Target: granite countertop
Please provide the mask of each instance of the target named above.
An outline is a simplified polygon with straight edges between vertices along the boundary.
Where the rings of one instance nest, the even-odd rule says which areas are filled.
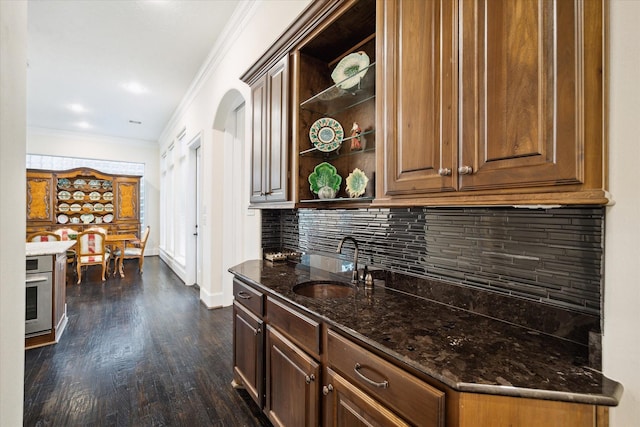
[[[26,256],[53,255],[65,252],[77,242],[74,241],[54,241],[50,242],[26,242]]]
[[[295,294],[292,289],[296,284],[311,280],[341,279],[348,283],[350,272],[339,275],[305,265],[288,262],[279,263],[257,260],[251,260],[231,268],[230,272],[261,289],[275,294],[293,305],[326,321],[331,327],[370,345],[402,363],[459,391],[473,392],[612,406],[618,405],[622,392],[622,385],[606,377],[600,372],[587,367],[587,357],[583,346],[570,341],[537,332],[465,310],[382,286],[376,286],[371,293],[360,287],[354,297],[315,299]]]

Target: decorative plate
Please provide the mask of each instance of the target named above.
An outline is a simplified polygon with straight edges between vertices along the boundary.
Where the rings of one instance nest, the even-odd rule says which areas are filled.
[[[113,204],[109,203],[104,205],[104,211],[109,212],[113,212],[114,208]]]
[[[69,211],[69,204],[65,203],[61,203],[58,207],[58,210],[62,212],[66,212]]]
[[[109,201],[113,200],[113,193],[111,192],[105,192],[102,196],[104,200]]]
[[[70,221],[72,224],[76,224],[80,223],[80,218],[78,217],[72,217],[70,220]]]
[[[64,214],[61,214],[57,216],[57,219],[58,223],[62,224],[66,224],[69,220],[69,218],[68,216]]]
[[[108,214],[103,217],[103,221],[106,223],[111,223],[113,219],[113,215],[112,214]]]
[[[80,212],[82,208],[80,204],[76,203],[75,203],[70,206],[70,211],[73,212]]]
[[[364,77],[370,64],[370,59],[366,53],[361,51],[346,55],[338,64],[332,73],[331,76],[337,87],[347,90],[359,84],[361,79]]]
[[[100,203],[95,203],[97,204],[93,205],[93,211],[96,212],[100,212],[104,211],[104,205]]]
[[[71,193],[67,191],[60,191],[58,194],[58,199],[61,200],[67,200],[71,199]]]
[[[58,187],[63,189],[67,189],[71,187],[71,183],[69,179],[63,178],[62,179],[58,179],[58,183],[57,185]]]
[[[346,179],[346,190],[350,197],[353,198],[358,197],[365,193],[366,187],[368,182],[368,178],[364,172],[358,168],[355,168],[349,175]]]
[[[334,119],[325,117],[314,122],[310,129],[309,134],[310,139],[313,144],[319,151],[326,152],[330,152],[340,147],[342,141],[344,136],[344,131],[341,125]]]
[[[82,206],[82,210],[86,211],[87,212],[92,212],[94,209],[93,205],[89,204],[91,203],[86,203]]]
[[[320,195],[322,189],[322,194],[326,194],[329,191],[323,190],[326,186],[333,191],[333,196],[339,190],[342,180],[342,176],[338,175],[335,167],[327,162],[322,162],[314,168],[314,172],[309,175],[308,180],[310,184],[310,188],[313,193]]]
[[[77,191],[73,193],[73,199],[76,200],[84,200],[85,194],[81,191]]]
[[[83,187],[86,185],[86,181],[83,179],[76,179],[73,184],[74,188],[78,189]]]
[[[93,214],[84,214],[80,216],[80,218],[84,224],[88,224],[92,222],[94,219],[95,218]]]
[[[94,190],[96,189],[100,189],[102,185],[100,180],[90,180],[89,183],[89,187]]]
[[[102,183],[102,187],[105,189],[110,189],[112,186],[112,181],[108,180],[104,180]]]
[[[89,198],[91,201],[95,201],[100,200],[101,196],[100,193],[94,191],[89,194]]]

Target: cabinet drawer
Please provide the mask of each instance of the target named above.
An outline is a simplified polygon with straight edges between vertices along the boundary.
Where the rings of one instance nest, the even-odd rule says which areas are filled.
[[[370,395],[395,411],[413,424],[420,426],[444,426],[444,415],[445,393],[431,386],[396,366],[375,355],[369,351],[334,332],[329,330],[326,349],[328,364]]]
[[[264,298],[263,293],[247,285],[236,279],[233,279],[233,294],[236,301],[244,306],[262,319],[264,312]]]
[[[267,304],[266,315],[268,323],[277,328],[289,338],[306,351],[318,357],[320,353],[320,333],[321,329],[319,323],[301,314],[279,302],[267,296]]]

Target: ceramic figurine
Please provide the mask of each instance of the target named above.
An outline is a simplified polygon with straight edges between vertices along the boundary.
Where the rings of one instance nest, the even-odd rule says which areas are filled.
[[[351,150],[359,150],[363,148],[362,144],[364,139],[364,137],[360,134],[362,133],[362,129],[360,127],[357,122],[354,122],[352,127],[351,136],[352,136],[351,143]]]

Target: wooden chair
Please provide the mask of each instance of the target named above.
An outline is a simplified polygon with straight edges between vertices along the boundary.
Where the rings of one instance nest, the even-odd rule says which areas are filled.
[[[60,236],[52,232],[44,231],[34,233],[30,234],[27,238],[27,242],[40,242],[57,241],[61,240]]]
[[[54,229],[54,233],[59,236],[61,241],[65,241],[76,240],[78,231],[72,228],[60,228],[55,230]],[[76,251],[73,249],[68,249],[66,253],[67,257],[67,265],[71,267],[71,271],[75,274]]]
[[[105,275],[110,256],[110,253],[106,251],[105,244],[105,234],[97,231],[91,231],[87,230],[78,234],[77,241],[77,255],[76,259],[78,280],[79,285],[81,281],[81,268],[92,265],[101,265],[102,269],[102,281],[105,281]]]
[[[125,259],[138,259],[139,269],[140,274],[143,274],[144,252],[146,245],[150,230],[150,226],[147,226],[143,233],[142,237],[138,242],[134,242],[126,245],[123,256],[118,249],[115,254],[116,259],[122,257],[122,260],[118,260],[121,262]]]

